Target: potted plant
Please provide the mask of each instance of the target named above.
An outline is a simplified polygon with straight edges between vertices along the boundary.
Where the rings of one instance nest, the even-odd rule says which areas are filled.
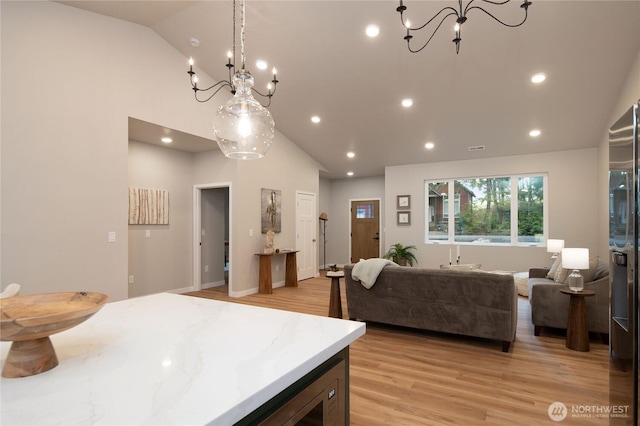
[[[404,266],[408,265],[413,266],[413,262],[417,263],[417,260],[415,256],[412,251],[418,249],[413,245],[404,246],[399,243],[391,245],[390,249],[382,256],[386,259],[389,259],[398,264]]]

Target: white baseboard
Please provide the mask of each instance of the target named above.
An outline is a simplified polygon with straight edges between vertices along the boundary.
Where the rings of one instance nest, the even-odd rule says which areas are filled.
[[[254,288],[238,292],[229,292],[229,296],[232,297],[241,297],[249,295],[258,293],[259,290],[258,287],[256,287]]]
[[[225,285],[225,281],[223,279],[222,281],[218,281],[209,283],[201,284],[201,289],[205,289],[217,287]]]
[[[180,294],[184,293],[194,291],[194,287],[192,286],[188,286],[190,287],[186,287],[177,289],[168,290],[165,292],[170,293]]]

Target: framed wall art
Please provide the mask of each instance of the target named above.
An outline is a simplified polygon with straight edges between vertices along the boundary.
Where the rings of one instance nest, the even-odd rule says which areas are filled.
[[[402,226],[409,226],[411,223],[411,215],[410,211],[398,211],[397,214],[397,225]]]
[[[281,233],[281,191],[273,189],[263,188],[261,190],[261,230],[262,234],[266,234],[268,230],[272,230],[276,233]]]
[[[410,209],[410,195],[400,195],[398,196],[397,197],[397,209],[399,210],[406,209]]]
[[[149,225],[169,225],[169,191],[162,190],[135,188],[129,188],[129,198],[128,221],[128,225],[136,225],[140,224]]]

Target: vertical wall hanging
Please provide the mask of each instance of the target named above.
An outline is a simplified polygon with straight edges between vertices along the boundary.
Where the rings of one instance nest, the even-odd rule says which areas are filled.
[[[134,188],[129,188],[129,217],[128,221],[129,225],[146,224],[169,225],[169,191],[161,190]]]
[[[261,223],[262,233],[266,234],[269,229],[277,233],[281,233],[281,191],[272,189],[262,188],[261,191]]]

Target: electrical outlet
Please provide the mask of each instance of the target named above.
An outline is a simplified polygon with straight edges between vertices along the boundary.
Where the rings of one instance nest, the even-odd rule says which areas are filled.
[[[253,229],[249,229],[249,236],[252,237],[253,237]]]
[[[150,238],[151,236],[151,231],[149,230],[145,230],[145,238]]]
[[[129,275],[128,279],[128,283],[131,284],[135,283],[134,282],[134,275]]]
[[[278,270],[279,272],[280,266],[281,265],[276,265],[276,269],[275,267],[277,273]]]
[[[204,267],[204,271],[207,272],[209,271],[209,265],[205,265]]]

